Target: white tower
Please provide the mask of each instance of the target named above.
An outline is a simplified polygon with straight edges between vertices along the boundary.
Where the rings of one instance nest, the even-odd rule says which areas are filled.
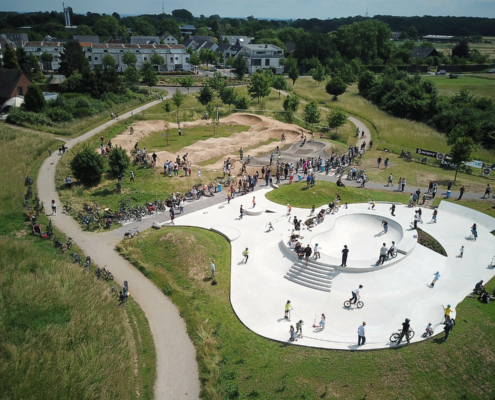
[[[65,7],[65,3],[63,3],[63,7],[65,20],[65,26],[71,26],[70,15],[70,7]]]

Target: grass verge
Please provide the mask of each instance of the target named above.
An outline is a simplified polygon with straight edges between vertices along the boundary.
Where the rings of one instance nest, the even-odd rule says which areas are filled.
[[[418,236],[418,243],[444,256],[448,256],[445,250],[441,244],[433,237],[419,228],[417,228]]]
[[[253,333],[238,320],[230,305],[230,246],[224,238],[212,232],[197,228],[169,227],[156,231],[146,231],[140,239],[120,244],[119,250],[145,274],[176,304],[187,324],[189,333],[196,347],[202,388],[202,399],[234,399],[247,398],[272,399],[389,399],[393,398],[410,399],[428,398],[433,399],[457,398],[472,399],[491,398],[495,393],[494,359],[491,355],[495,336],[495,309],[470,298],[463,301],[456,309],[458,324],[445,344],[442,337],[399,349],[367,352],[333,351],[293,346],[265,339]],[[209,261],[215,259],[218,285],[211,286],[209,278]],[[495,284],[493,280],[488,285],[490,292]]]

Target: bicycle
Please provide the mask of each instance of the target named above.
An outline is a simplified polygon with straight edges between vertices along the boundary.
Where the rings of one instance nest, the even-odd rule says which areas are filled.
[[[82,264],[82,260],[80,255],[76,253],[71,253],[70,256],[72,260],[74,263],[78,263],[80,265]]]
[[[399,329],[398,332],[391,335],[390,339],[389,339],[391,343],[394,343],[399,344],[399,340],[401,335],[402,329]],[[412,340],[413,336],[414,338],[415,332],[411,329],[409,329],[409,335],[408,333],[409,340]]]
[[[99,268],[94,271],[96,272],[94,272],[98,280],[101,278],[102,278],[107,281],[113,281],[114,279],[114,277],[112,273],[105,268],[106,266],[106,264],[103,268]]]
[[[427,338],[433,336],[434,332],[433,328],[427,331],[426,329],[425,331],[422,335],[422,338]]]
[[[356,307],[359,309],[363,307],[365,303],[359,300],[361,298],[358,298],[357,302],[352,302],[353,299],[350,299],[344,302],[344,307],[346,308],[350,308],[352,304],[356,304]]]
[[[65,203],[67,204],[64,204],[62,212],[66,214],[70,214],[72,210],[71,204],[69,203]]]

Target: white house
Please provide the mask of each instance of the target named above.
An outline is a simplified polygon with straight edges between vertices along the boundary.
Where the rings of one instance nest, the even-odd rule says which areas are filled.
[[[248,63],[248,71],[250,75],[261,69],[267,69],[274,68],[276,74],[282,74],[284,67],[280,64],[280,60],[284,58],[284,53],[282,48],[271,44],[249,44],[242,46],[241,50],[237,53],[236,58],[239,54],[243,54]]]
[[[164,35],[160,37],[160,40],[164,42],[164,44],[178,44],[178,40],[172,35],[168,33],[165,33]]]

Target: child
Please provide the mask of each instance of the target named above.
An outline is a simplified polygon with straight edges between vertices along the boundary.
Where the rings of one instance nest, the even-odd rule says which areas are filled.
[[[375,210],[375,202],[373,198],[370,204],[368,209]]]
[[[437,282],[440,277],[440,275],[438,271],[434,274],[434,278],[431,284],[431,287],[434,287],[435,283]]]
[[[437,222],[437,218],[438,210],[436,207],[433,212],[432,220],[435,224]]]
[[[292,341],[290,342],[297,341],[295,334],[294,326],[292,324],[290,327],[290,339],[288,340]]]
[[[253,196],[253,201],[252,199],[253,207],[254,209],[256,207],[256,203],[255,196]]]
[[[310,216],[313,216],[315,213],[315,205],[313,205],[310,213]]]
[[[444,311],[445,323],[449,321],[451,318],[450,319],[450,314],[452,310],[451,311],[451,306],[452,305],[448,304],[446,309],[445,307]]]
[[[426,329],[427,334],[430,335],[433,333],[433,329],[431,321],[427,326]]]
[[[463,258],[464,248],[464,246],[462,246],[460,250],[460,256],[458,257]]]
[[[269,222],[268,225],[268,232],[271,232],[269,231],[274,230],[274,228],[271,222]]]
[[[229,188],[227,195],[228,199],[228,204],[230,204],[231,196],[231,192]]]
[[[290,205],[291,204],[287,204],[287,215],[289,216],[291,215],[291,211],[292,209]]]

